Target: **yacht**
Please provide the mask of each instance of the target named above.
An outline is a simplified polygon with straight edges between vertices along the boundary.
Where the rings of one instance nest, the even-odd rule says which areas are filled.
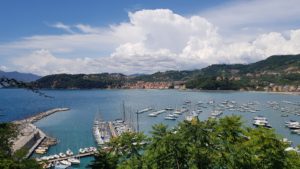
[[[62,159],[63,158],[67,156],[63,153],[59,153],[59,155]]]
[[[147,112],[152,110],[152,108],[146,108],[144,109],[143,109],[137,112],[139,114]]]
[[[176,117],[173,117],[167,116],[163,119],[168,120],[176,120]]]
[[[76,165],[80,164],[80,160],[76,158],[69,158],[68,160],[71,164]]]
[[[61,162],[60,160],[60,163],[67,166],[71,166],[71,162],[70,162],[66,160],[62,160]]]
[[[73,154],[73,153],[69,148],[66,152],[67,157],[68,156],[72,156]]]

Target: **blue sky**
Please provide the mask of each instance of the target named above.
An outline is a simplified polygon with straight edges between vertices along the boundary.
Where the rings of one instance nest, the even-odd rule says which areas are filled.
[[[247,63],[254,62],[275,54],[295,54],[300,53],[300,6],[298,0],[234,0],[230,1],[218,0],[203,1],[195,0],[163,0],[159,1],[149,0],[113,0],[107,1],[85,0],[1,0],[0,5],[0,70],[29,72],[44,75],[58,73],[86,73],[119,72],[127,74],[136,73],[151,73],[157,71],[192,69],[201,68],[211,64],[224,63]]]
[[[85,23],[96,26],[105,26],[111,24],[115,24],[124,21],[128,21],[127,12],[145,9],[168,8],[179,14],[187,15],[192,14],[205,9],[227,2],[223,0],[211,0],[207,1],[191,0],[186,1],[182,0],[124,0],[66,0],[28,0],[24,1],[16,0],[2,0],[0,3],[0,21],[2,26],[0,28],[0,42],[15,40],[21,37],[39,34],[54,34],[63,33],[59,30],[52,29],[46,25],[62,21],[67,24]]]

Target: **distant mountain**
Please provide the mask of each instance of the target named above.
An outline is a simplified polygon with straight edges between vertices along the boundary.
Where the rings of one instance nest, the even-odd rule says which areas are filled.
[[[16,71],[10,72],[5,72],[0,70],[0,77],[5,77],[14,79],[25,82],[30,82],[35,81],[40,78],[42,77],[39,76],[34,74],[28,73],[21,73]]]
[[[132,75],[127,76],[122,74],[115,73],[111,74],[107,73],[97,74],[88,74],[90,75],[80,74],[74,75],[66,74],[52,75],[46,76],[36,81],[36,85],[41,88],[122,88],[139,88],[145,85],[160,88],[160,82],[167,82],[165,83],[161,83],[161,85],[172,84],[185,84],[187,88],[211,90],[265,90],[266,87],[277,87],[281,90],[280,86],[290,85],[296,91],[298,86],[300,91],[300,55],[279,55],[277,56],[272,56],[264,60],[255,63],[247,64],[215,64],[202,69],[178,71],[157,72],[152,74],[146,75],[141,74],[132,76]],[[143,84],[144,82],[148,84]]]

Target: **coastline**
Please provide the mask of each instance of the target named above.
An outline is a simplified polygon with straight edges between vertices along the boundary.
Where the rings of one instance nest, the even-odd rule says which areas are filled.
[[[28,150],[28,151],[25,157],[25,158],[29,158],[31,155],[35,150],[41,143],[44,140],[48,137],[43,131],[34,125],[34,123],[46,117],[58,112],[61,112],[70,110],[70,108],[56,108],[43,112],[41,112],[21,120],[18,120],[11,122],[17,125],[19,129],[19,133],[17,137],[13,142],[13,153],[23,148],[29,149]]]

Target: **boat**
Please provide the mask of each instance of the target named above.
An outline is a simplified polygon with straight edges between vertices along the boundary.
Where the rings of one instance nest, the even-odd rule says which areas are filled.
[[[179,110],[176,110],[172,113],[174,114],[181,115],[183,112]]]
[[[211,112],[211,116],[214,117],[218,117],[223,114],[223,111],[219,110],[215,110]]]
[[[63,165],[70,166],[71,166],[71,162],[70,162],[67,160],[63,160],[59,162]]]
[[[253,118],[253,125],[256,126],[260,126],[268,128],[272,128],[270,124],[268,123],[268,119],[266,117],[262,116],[257,116]]]
[[[80,164],[80,160],[76,158],[69,158],[68,161],[73,165],[79,165]]]
[[[291,133],[294,134],[300,134],[300,129],[295,129],[291,130]]]
[[[47,152],[48,148],[46,147],[38,147],[35,151],[36,154],[45,154]]]
[[[84,149],[82,148],[80,148],[79,151],[80,154],[82,154],[86,153]]]
[[[173,117],[167,116],[163,119],[168,120],[176,120],[176,117]]]
[[[185,119],[188,121],[192,121],[193,119],[198,118],[198,114],[194,111],[191,112],[187,115]]]
[[[252,119],[257,120],[263,120],[267,121],[267,118],[263,116],[256,116]]]
[[[73,154],[73,153],[69,148],[66,152],[67,157],[68,156],[72,156]]]
[[[143,109],[137,112],[139,114],[147,112],[152,110],[152,108],[146,108],[144,109]]]
[[[63,158],[67,156],[63,153],[59,153],[59,155],[62,159]]]
[[[65,169],[71,166],[60,164],[55,164],[54,167],[54,169]]]
[[[167,111],[165,110],[158,110],[160,111],[153,112],[147,115],[151,117],[156,117],[156,116],[165,112]]]

